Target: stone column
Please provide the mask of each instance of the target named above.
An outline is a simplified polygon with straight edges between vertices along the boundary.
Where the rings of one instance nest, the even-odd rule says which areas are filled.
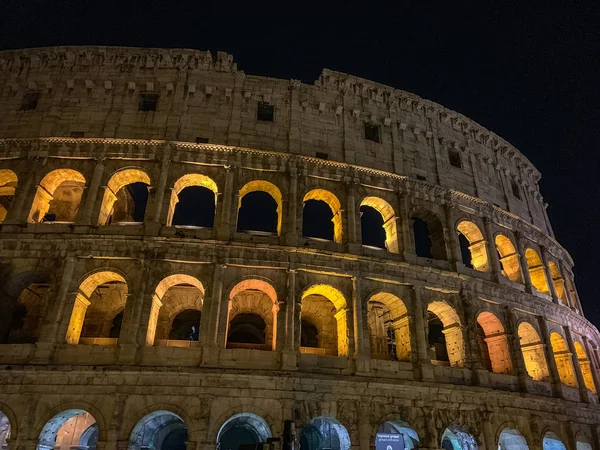
[[[105,168],[105,159],[102,157],[97,159],[87,195],[86,200],[81,217],[81,224],[86,225],[95,225],[99,218],[92,216],[94,212],[99,213],[103,200],[104,195],[99,195],[99,189],[103,176]]]
[[[510,328],[506,333],[513,363],[513,371],[519,380],[519,387],[521,392],[526,392],[527,388],[527,380],[531,378],[529,377],[520,343],[520,338],[518,334],[518,328],[517,324],[518,320],[511,308],[506,306],[508,321]]]
[[[556,291],[556,289],[549,266],[547,254],[547,249],[544,247],[540,247],[541,256],[542,262],[544,266],[544,273],[546,277],[549,290],[552,299],[555,304],[559,304],[561,303]]]
[[[146,228],[153,231],[160,229],[161,223],[162,211],[164,203],[165,192],[168,179],[170,165],[171,149],[168,145],[163,147],[163,155],[161,164],[160,175],[154,191],[154,198],[149,203],[146,213]]]
[[[502,274],[502,268],[500,263],[499,256],[497,251],[491,226],[491,220],[488,216],[483,218],[484,227],[484,231],[486,243],[486,247],[490,266],[490,270],[495,281],[498,281]]]
[[[414,296],[414,331],[416,339],[416,349],[413,349],[414,354],[416,354],[416,377],[424,381],[430,381],[434,380],[433,366],[427,352],[428,338],[426,331],[425,310],[424,311],[421,295],[421,286],[413,286]]]
[[[550,337],[545,317],[538,317],[538,321],[544,345],[544,351],[548,366],[552,383],[552,389],[554,397],[563,398],[562,384],[551,344]]]
[[[291,268],[288,270],[287,283],[287,294],[285,304],[285,336],[284,349],[282,357],[282,370],[297,370],[297,355],[300,348],[296,348],[296,328],[295,323],[296,319],[295,315],[296,303],[296,270]]]
[[[584,346],[588,359],[590,363],[590,368],[592,375],[593,380],[597,393],[600,386],[600,375],[598,372],[598,363],[596,359],[596,356],[593,351],[589,342],[588,336],[582,336]]]
[[[525,253],[525,245],[524,238],[521,233],[515,231],[514,234],[517,249],[516,250],[519,256],[521,271],[526,292],[531,293],[533,292],[532,288],[533,288],[527,260]]]
[[[347,199],[347,207],[348,229],[346,232],[348,233],[348,253],[358,253],[360,248],[360,244],[357,237],[357,218],[355,192],[355,180],[351,179],[346,181]]]
[[[410,212],[409,199],[405,194],[402,188],[398,186],[398,214],[399,220],[398,224],[399,228],[399,233],[401,238],[402,246],[400,250],[404,260],[406,260],[409,254],[409,259],[414,258],[416,253],[414,241],[412,233],[412,221],[409,216]]]
[[[199,341],[203,344],[203,348],[202,365],[216,365],[218,361],[219,351],[218,345],[219,345],[218,335],[219,331],[219,319],[221,315],[223,290],[223,281],[224,271],[226,266],[220,263],[216,262],[214,266],[212,289],[211,298],[205,298],[205,303],[203,307],[203,313],[201,316],[201,321]],[[225,305],[225,314],[228,314],[227,305],[228,301]]]
[[[559,269],[562,275],[563,279],[565,297],[566,297],[568,305],[573,311],[577,312],[578,310],[571,294],[571,291],[569,287],[569,283],[567,278],[569,273],[565,270],[566,268],[564,262],[561,258],[558,262],[559,264]]]
[[[233,187],[234,183],[235,169],[233,166],[229,165],[224,167],[226,171],[226,175],[225,186],[222,198],[222,203],[221,214],[216,225],[216,235],[219,240],[229,241],[231,237],[231,218],[233,207],[232,202],[234,199]],[[236,209],[237,205],[235,205]]]
[[[26,223],[37,191],[37,182],[39,182],[36,168],[43,164],[40,158],[32,158],[27,160],[28,164],[33,167],[31,171],[21,175],[18,182],[20,186],[17,186],[13,200],[3,224],[17,224]],[[20,182],[24,176],[24,183]]]
[[[361,288],[361,280],[358,276],[352,277],[352,300],[354,335],[354,355],[356,367],[356,374],[369,373],[369,358],[365,350],[365,339],[368,339],[368,333],[365,338],[365,334],[364,323],[365,325]]]
[[[285,241],[286,245],[295,246],[297,242],[298,233],[297,220],[297,208],[298,204],[297,191],[297,170],[294,161],[294,165],[291,165],[289,169],[289,178],[290,186],[289,190],[288,213],[288,230],[285,237]]]
[[[577,353],[574,343],[572,332],[568,326],[562,326],[566,337],[567,343],[571,357],[572,363],[576,377],[578,386],[580,393],[580,397],[582,402],[586,403],[590,403],[590,399],[588,394],[588,390],[586,386],[585,381],[581,367],[579,363],[579,359]]]
[[[457,231],[455,226],[454,207],[453,203],[447,202],[445,206],[446,225],[448,232],[448,241],[447,246],[449,262],[452,270],[453,269],[457,270],[459,263],[462,267],[462,255]]]

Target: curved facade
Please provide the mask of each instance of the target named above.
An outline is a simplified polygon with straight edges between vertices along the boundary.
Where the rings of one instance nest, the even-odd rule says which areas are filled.
[[[225,449],[282,436],[284,420],[294,420],[301,450],[374,448],[377,432],[401,434],[405,448],[586,450],[599,447],[598,365],[600,334],[584,317],[574,283],[571,258],[554,238],[538,185],[540,174],[516,148],[466,117],[415,95],[327,69],[313,85],[243,74],[228,54],[181,50],[86,47],[61,47],[0,52],[0,365],[0,443],[11,449],[83,448],[88,449]],[[329,236],[315,238],[310,226]]]

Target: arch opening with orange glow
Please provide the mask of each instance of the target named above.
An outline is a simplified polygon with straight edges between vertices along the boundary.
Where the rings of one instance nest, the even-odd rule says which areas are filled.
[[[105,190],[98,219],[98,225],[104,225],[114,222],[132,222],[134,211],[136,207],[145,209],[145,205],[136,205],[128,187],[137,183],[141,183],[149,186],[151,183],[149,176],[143,171],[139,169],[122,169],[113,174],[109,181]]]
[[[37,190],[28,218],[28,223],[51,222],[74,222],[77,216],[86,181],[82,174],[72,169],[57,169],[47,174],[38,185]]]
[[[556,294],[558,298],[563,305],[568,306],[568,300],[565,286],[565,282],[561,273],[556,263],[552,261],[548,261],[548,266],[552,280],[552,282],[555,288]]]
[[[477,318],[478,338],[478,342],[484,365],[484,367],[494,373],[507,374],[513,373],[512,362],[508,340],[503,326],[499,319],[493,314],[489,312],[482,312]]]
[[[462,367],[465,362],[465,355],[464,340],[461,323],[457,313],[450,305],[442,301],[434,301],[428,305],[427,311],[429,352],[432,360],[436,363],[446,363],[454,367]]]
[[[404,303],[401,299],[391,293],[383,292],[378,292],[370,297],[367,308],[368,322],[370,334],[370,341],[371,359],[410,361],[411,349],[408,312]]]
[[[571,387],[577,387],[578,385],[574,370],[571,352],[569,350],[564,338],[558,332],[552,332],[550,336],[550,341],[561,383]]]
[[[166,224],[169,226],[175,225],[174,219],[179,208],[189,208],[207,210],[211,210],[213,217],[216,209],[218,194],[218,187],[214,180],[203,174],[194,173],[187,174],[179,178],[174,184],[171,194]],[[209,195],[206,198],[212,197],[211,200],[204,201],[198,197],[190,200],[184,204],[180,204],[180,197],[184,196],[182,193],[185,189],[194,187],[206,189],[214,194],[214,197]],[[192,225],[187,223],[176,223],[179,225]]]
[[[512,281],[519,283],[523,282],[520,264],[520,257],[515,247],[510,239],[506,236],[502,234],[497,234],[495,241],[497,251],[500,257],[500,262],[502,269],[502,275]]]
[[[550,294],[545,271],[545,267],[538,253],[531,248],[527,248],[525,255],[527,261],[528,269],[533,287],[539,292],[547,295]]]
[[[368,196],[363,199],[360,205],[361,207],[366,206],[375,209],[382,216],[383,222],[383,227],[385,234],[385,246],[388,251],[392,253],[399,253],[399,243],[397,227],[397,217],[394,210],[390,204],[381,198],[372,196]]]
[[[14,196],[18,180],[17,175],[12,170],[6,169],[0,169],[0,224],[4,221],[9,210]]]
[[[305,194],[302,202],[305,204],[310,201],[320,201],[325,203],[330,209],[332,213],[332,217],[331,221],[333,224],[333,241],[337,243],[342,243],[342,213],[341,204],[338,198],[332,192],[322,189],[314,189]],[[319,218],[307,216],[307,210],[305,206],[303,213],[303,222],[314,220],[318,220]]]
[[[544,350],[544,345],[541,340],[539,335],[535,329],[530,323],[522,322],[518,328],[518,334],[520,341],[520,346],[528,375],[534,380],[539,381],[549,381],[549,371]]]
[[[592,367],[589,359],[583,345],[576,340],[574,344],[578,361],[586,388],[593,393],[597,393],[592,371]]]
[[[489,260],[487,250],[487,244],[481,231],[477,225],[470,221],[462,220],[457,226],[457,230],[468,242],[468,248],[470,264],[475,270],[483,272],[489,271]]]
[[[244,185],[240,190],[238,194],[238,231],[255,231],[250,228],[246,230],[240,227],[240,223],[243,222],[246,216],[253,214],[253,212],[247,209],[249,208],[244,201],[247,195],[256,192],[263,192],[269,195],[274,200],[276,207],[275,213],[276,215],[276,223],[273,230],[278,236],[281,235],[282,217],[283,206],[282,205],[282,194],[278,187],[274,185],[274,184],[264,180],[253,180]]]

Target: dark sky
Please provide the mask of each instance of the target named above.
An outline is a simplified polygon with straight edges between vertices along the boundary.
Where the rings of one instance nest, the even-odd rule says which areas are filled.
[[[213,51],[222,50],[233,54],[239,68],[247,73],[313,82],[324,67],[361,76],[421,95],[464,114],[502,136],[519,148],[543,174],[541,185],[558,240],[568,249],[575,260],[576,283],[588,317],[600,326],[600,286],[597,282],[600,251],[599,215],[600,195],[597,182],[600,165],[600,6],[594,1],[515,2],[505,1],[452,2],[396,1],[393,8],[378,2],[286,2],[226,2],[144,1],[4,1],[0,2],[0,48],[90,44],[194,48]]]

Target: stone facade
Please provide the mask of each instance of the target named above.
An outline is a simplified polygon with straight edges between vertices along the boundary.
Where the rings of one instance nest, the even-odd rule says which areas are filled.
[[[63,447],[114,449],[160,448],[170,437],[185,431],[188,449],[213,449],[233,426],[250,430],[260,439],[282,435],[284,420],[294,420],[306,450],[325,447],[305,443],[329,430],[333,448],[368,450],[378,430],[404,433],[406,441],[425,448],[497,448],[600,448],[600,409],[597,396],[600,334],[584,317],[574,283],[571,258],[554,238],[538,185],[540,174],[516,148],[466,117],[413,94],[326,69],[313,85],[247,75],[237,70],[231,55],[185,50],[65,47],[0,52],[0,365],[0,444],[16,449]],[[173,226],[184,191],[193,186],[213,194],[213,227]],[[245,200],[258,191],[269,195],[277,218],[270,233],[239,228]],[[309,202],[323,202],[331,209],[332,240],[303,236],[304,210]],[[369,209],[380,215],[385,242],[380,248],[363,244],[363,212]],[[143,222],[131,222],[132,182],[149,186]],[[421,223],[428,234],[425,254],[416,236]],[[198,319],[188,339],[181,332]]]

